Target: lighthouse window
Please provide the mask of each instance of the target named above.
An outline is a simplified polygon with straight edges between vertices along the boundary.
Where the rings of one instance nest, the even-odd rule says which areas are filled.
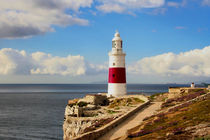
[[[113,66],[115,66],[115,63],[113,63]]]
[[[112,41],[112,48],[115,48],[115,43],[116,42]]]
[[[111,75],[114,77],[115,77],[115,74]]]

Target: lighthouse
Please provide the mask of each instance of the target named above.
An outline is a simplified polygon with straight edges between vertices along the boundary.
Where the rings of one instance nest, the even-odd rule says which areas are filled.
[[[115,34],[113,39],[112,40],[112,49],[110,53],[109,51],[109,66],[108,83],[108,96],[112,96],[117,97],[121,96],[126,95],[127,91],[126,82],[126,73],[125,62],[125,58],[126,54],[123,51],[122,46],[123,48],[123,43],[119,33],[118,30]]]

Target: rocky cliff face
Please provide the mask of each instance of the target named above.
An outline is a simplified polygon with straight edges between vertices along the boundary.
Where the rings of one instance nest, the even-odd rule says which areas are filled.
[[[63,127],[64,135],[63,139],[65,140],[69,140],[84,133],[89,132],[95,130],[101,126],[102,126],[110,122],[116,118],[118,117],[114,116],[106,116],[106,118],[98,117],[85,118],[80,117],[80,118],[71,117],[67,117],[65,121],[64,122]]]
[[[79,135],[84,133],[86,130],[86,128],[88,128],[93,125],[94,121],[95,120],[90,120],[82,118],[78,119],[80,118],[67,117],[67,118],[64,122],[63,126],[64,136],[64,140],[68,140]]]
[[[106,96],[102,95],[87,95],[87,96],[81,99],[79,99],[69,100],[68,104],[65,109],[65,118],[63,126],[64,136],[64,140],[68,140],[73,138],[84,133],[89,131],[94,130],[98,127],[102,126],[105,123],[107,123],[111,121],[114,116],[115,115],[106,115],[106,113],[103,109],[102,106],[107,105],[109,101]]]

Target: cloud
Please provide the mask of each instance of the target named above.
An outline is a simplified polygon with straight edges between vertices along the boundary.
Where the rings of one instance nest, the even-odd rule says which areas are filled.
[[[186,76],[203,76],[210,77],[210,62],[209,64],[210,56],[210,46],[208,46],[202,49],[197,49],[182,53],[178,54],[171,53],[167,53],[155,56],[149,57],[144,58],[133,64],[128,67],[128,71],[131,73],[136,74],[147,74],[152,75],[173,76],[179,75]]]
[[[165,14],[168,9],[167,8],[159,7],[161,8],[156,8],[150,12],[148,12],[148,14],[157,15],[161,14]]]
[[[206,6],[210,6],[210,0],[203,0],[202,3],[202,5]]]
[[[171,1],[167,2],[167,5],[170,7],[175,7],[176,8],[183,7],[187,4],[187,0],[182,0],[182,2],[175,2]]]
[[[92,64],[88,62],[86,62],[86,74],[89,75],[94,75],[102,73],[106,73],[108,70],[108,62],[106,62],[103,64]]]
[[[46,33],[46,32],[50,32],[54,31],[53,25],[59,26],[80,25],[88,25],[88,20],[80,18],[76,16],[78,12],[81,7],[90,7],[94,0],[43,0],[17,0],[19,1],[13,0],[1,0],[0,3],[0,38],[20,38],[29,37]]]
[[[169,2],[166,4],[170,7],[175,7],[177,8],[181,5],[179,3],[175,2]]]
[[[33,67],[32,65],[34,64],[30,63],[31,59],[30,58],[26,53],[25,51],[21,51],[15,50],[9,48],[5,48],[0,50],[0,74],[7,75],[7,74],[11,74],[15,73],[16,74],[27,74],[31,73],[27,70]]]
[[[68,76],[75,77],[88,76],[94,78],[102,75],[107,74],[108,68],[108,63],[100,64],[93,64],[85,60],[84,56],[78,55],[74,55],[76,56],[69,55],[65,57],[54,56],[43,52],[28,53],[23,50],[17,50],[9,48],[0,49],[0,76],[25,76],[29,75],[34,77],[45,76],[58,76],[63,77]],[[201,77],[210,77],[210,62],[209,64],[210,56],[210,45],[202,49],[195,49],[190,51],[184,52],[177,54],[171,52],[162,54],[155,56],[150,57],[146,57],[142,59],[127,66],[128,77],[133,77],[136,81],[138,76],[144,77],[144,81],[146,79],[154,82],[155,80],[158,82],[158,78],[163,78],[162,81],[167,80],[170,78],[175,79],[179,77],[179,80],[185,80],[186,77],[199,79]]]
[[[103,65],[96,65],[89,63],[84,60],[84,57],[79,55],[75,56],[70,55],[66,57],[52,56],[51,54],[47,54],[42,52],[37,52],[30,54],[28,54],[24,51],[15,50],[10,48],[5,48],[0,50],[0,75],[53,75],[61,75],[66,76],[64,75],[76,76],[94,74],[99,74],[105,72],[107,69],[107,67]]]
[[[108,4],[102,4],[104,5],[97,6],[97,9],[104,12],[105,13],[112,13],[110,12],[123,13],[126,9],[126,8],[120,5],[116,4],[106,3]]]
[[[35,67],[30,70],[31,74],[41,74],[60,75],[71,75],[73,76],[84,75],[86,70],[85,67],[84,61],[84,57],[79,55],[77,56],[72,56],[70,55],[66,57],[54,57],[49,54],[47,54],[40,52],[35,52],[37,53],[32,53],[32,60],[34,60],[33,63],[35,63]]]
[[[144,8],[157,8],[163,6],[165,4],[165,0],[99,0],[97,1],[101,4],[96,7],[96,8],[101,11],[105,13],[115,12],[118,13],[128,12],[130,10],[134,10]]]

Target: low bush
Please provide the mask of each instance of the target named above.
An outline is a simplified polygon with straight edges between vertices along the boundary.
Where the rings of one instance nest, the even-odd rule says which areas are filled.
[[[87,106],[88,103],[81,101],[80,102],[76,104],[80,107]]]

